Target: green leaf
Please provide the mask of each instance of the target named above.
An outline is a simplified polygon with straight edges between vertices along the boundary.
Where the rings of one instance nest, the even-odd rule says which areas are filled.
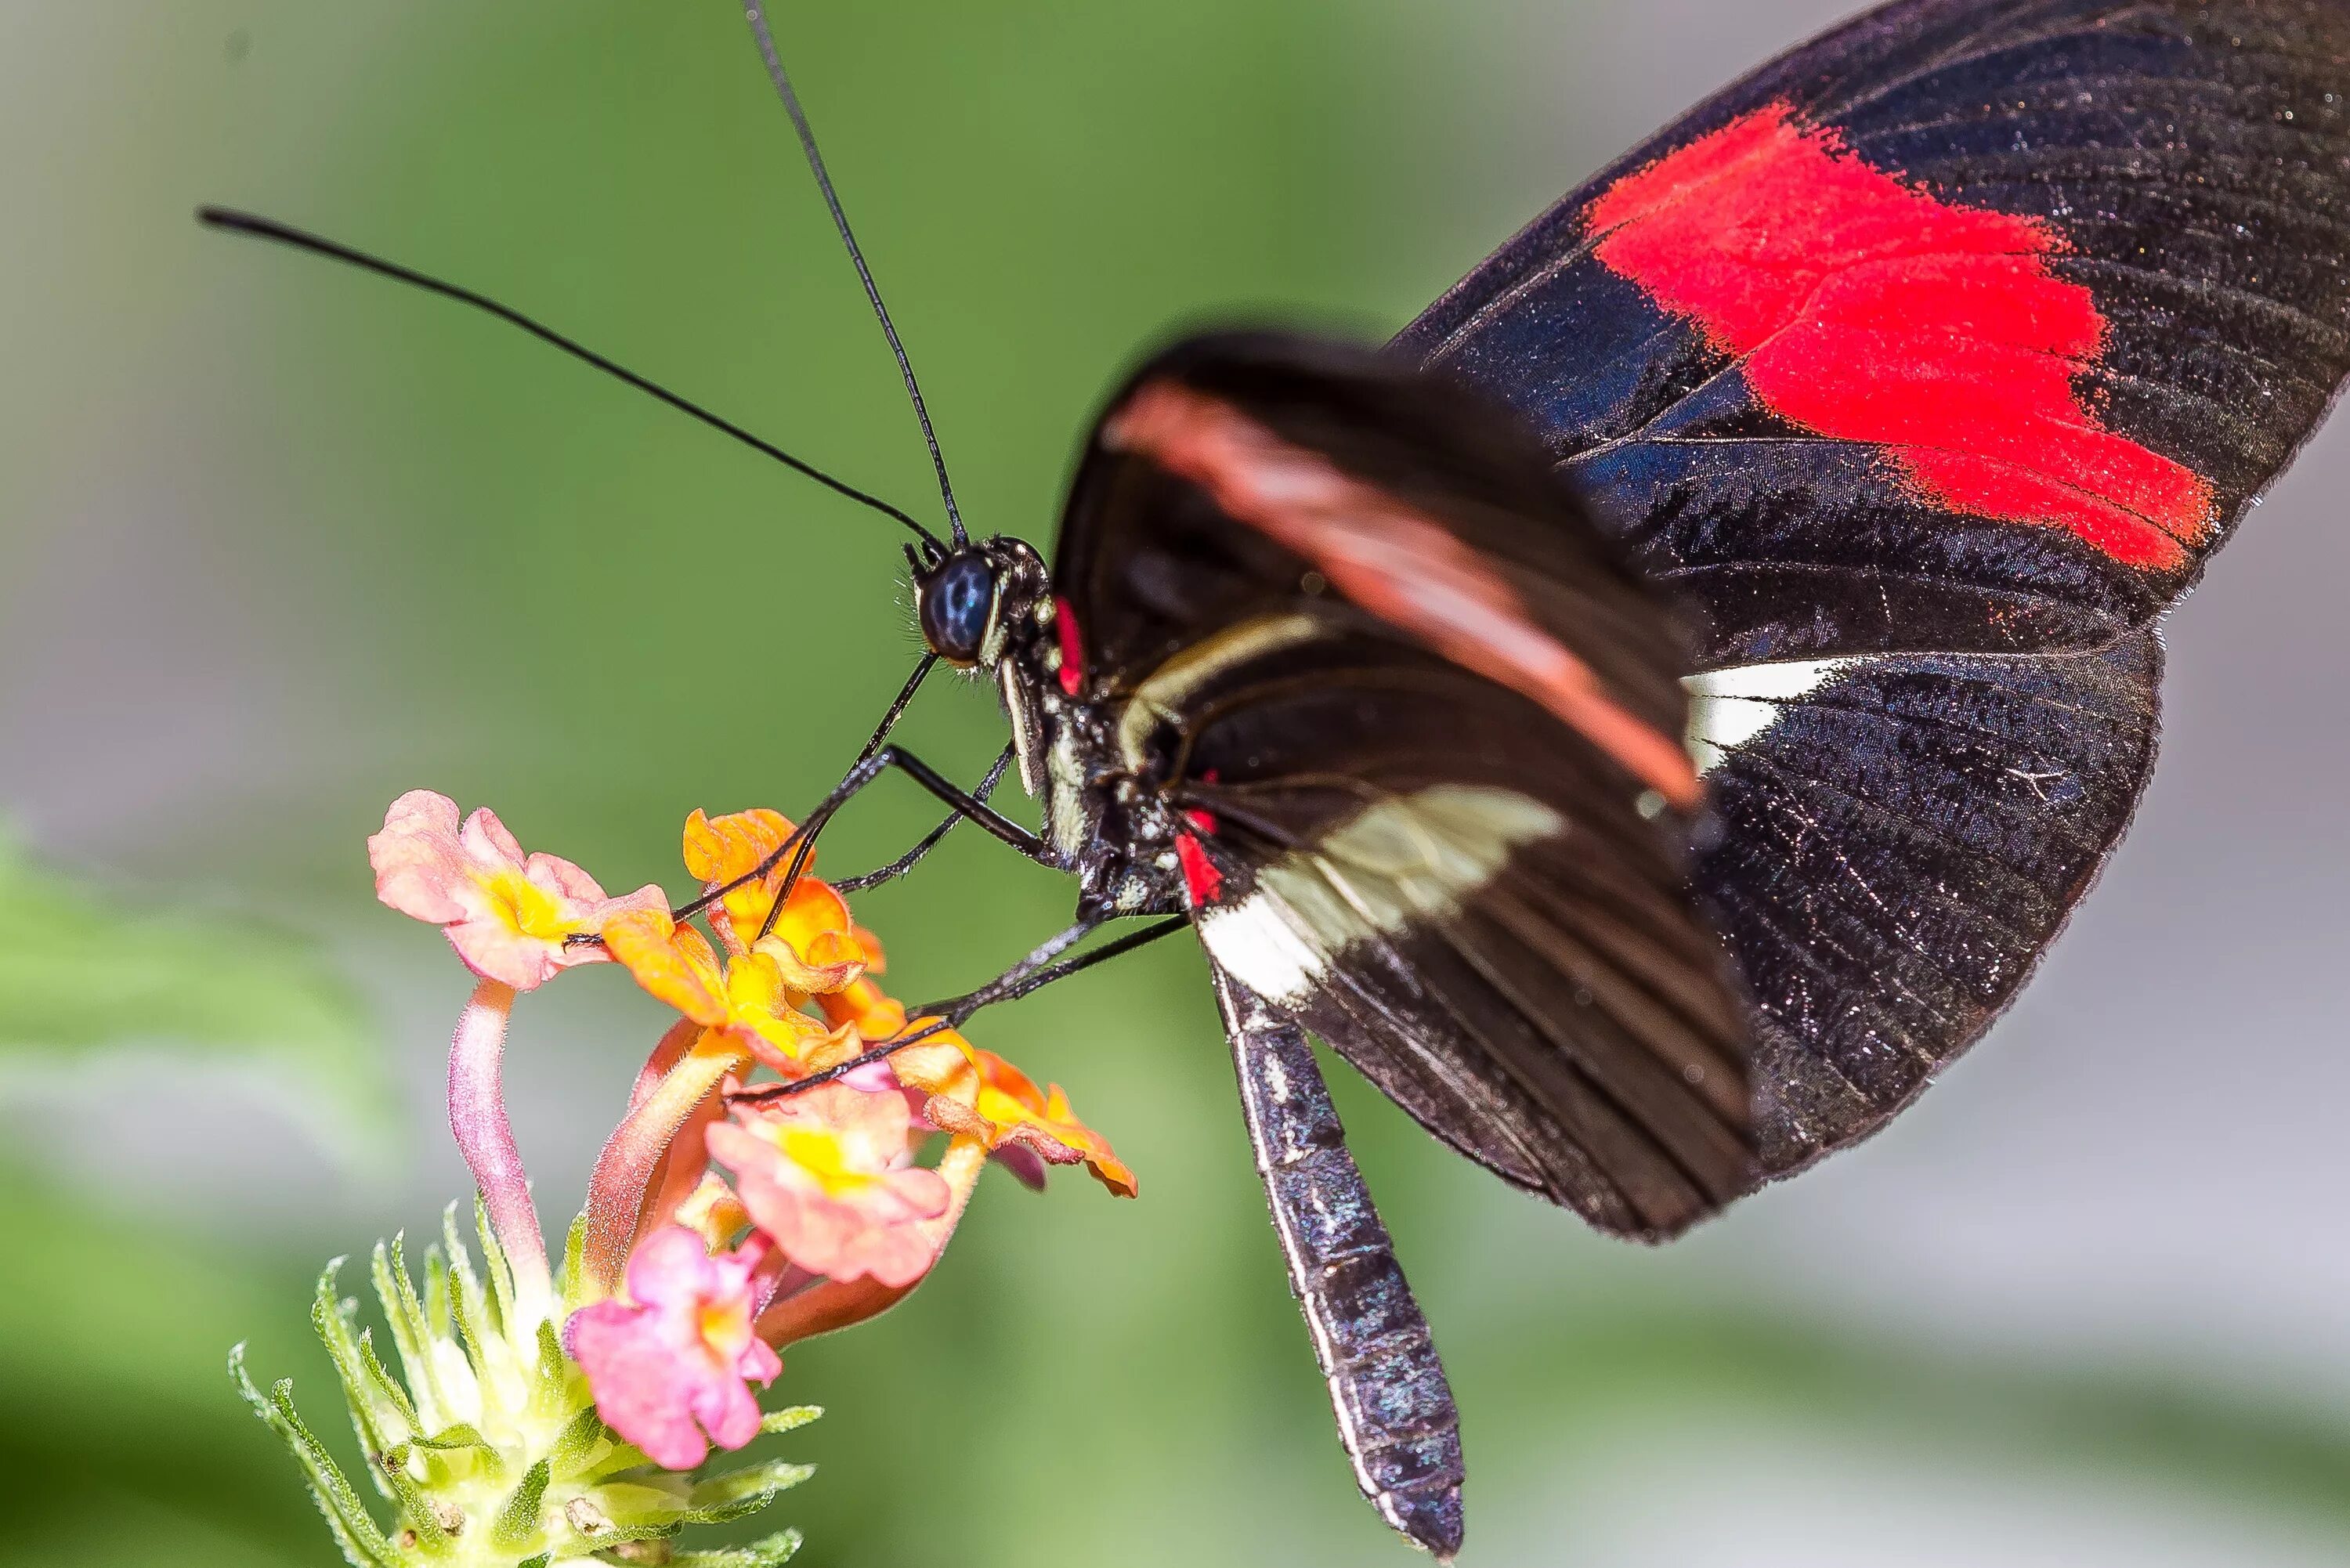
[[[0,1071],[40,1075],[88,1071],[102,1058],[132,1050],[165,1054],[174,1060],[261,1067],[273,1084],[296,1083],[306,1091],[296,1103],[319,1116],[314,1134],[328,1153],[370,1165],[389,1160],[396,1109],[374,1037],[355,993],[314,950],[287,933],[227,916],[157,910],[118,890],[87,888],[34,864],[10,837],[0,832]]]
[[[497,1459],[497,1451],[473,1425],[460,1423],[430,1437],[419,1437],[411,1440],[410,1446],[418,1449],[449,1452],[477,1449],[487,1455],[494,1464]]]
[[[516,1332],[515,1293],[510,1263],[492,1225],[484,1196],[476,1189],[473,1205],[476,1231],[483,1248],[483,1270],[488,1285],[497,1329],[510,1337]]]
[[[315,1332],[335,1363],[354,1428],[369,1456],[381,1453],[416,1430],[418,1423],[407,1397],[363,1350],[352,1329],[349,1312],[338,1294],[337,1280],[345,1259],[338,1257],[329,1262],[317,1279],[310,1317]]]
[[[424,1256],[425,1282],[422,1302],[422,1318],[431,1337],[443,1337],[455,1327],[462,1333],[462,1325],[456,1325],[452,1306],[449,1265],[437,1245],[428,1243]]]
[[[537,1358],[533,1372],[532,1399],[542,1408],[556,1408],[563,1400],[576,1374],[574,1367],[564,1353],[555,1324],[551,1321],[542,1321],[536,1332]]]
[[[583,1212],[575,1218],[567,1231],[559,1281],[562,1316],[567,1317],[585,1304],[584,1255],[588,1217]]]
[[[815,1466],[777,1460],[740,1469],[696,1482],[690,1493],[684,1521],[694,1523],[716,1523],[741,1518],[764,1508],[784,1490],[800,1483],[815,1473]]]
[[[455,1204],[443,1210],[443,1235],[450,1299],[458,1333],[473,1369],[485,1407],[496,1398],[495,1368],[491,1347],[488,1298],[473,1269],[471,1257],[458,1231]]]
[[[676,1478],[664,1474],[641,1480],[623,1480],[599,1485],[588,1496],[607,1521],[594,1537],[599,1551],[621,1543],[675,1536],[685,1524],[697,1521],[686,1506],[682,1493],[671,1484]]]
[[[594,1459],[575,1479],[586,1482],[599,1482],[631,1470],[653,1468],[648,1456],[633,1445],[619,1438],[618,1434],[608,1434],[612,1447],[600,1457]]]
[[[789,1561],[799,1551],[803,1538],[798,1530],[787,1530],[761,1541],[739,1546],[673,1554],[669,1568],[775,1568]]]
[[[429,1349],[433,1335],[432,1324],[417,1295],[404,1256],[404,1235],[396,1232],[388,1245],[380,1241],[372,1251],[371,1275],[408,1381],[406,1385],[420,1407],[430,1409],[435,1418],[444,1419],[452,1406]]]
[[[600,1448],[608,1439],[608,1434],[597,1410],[591,1406],[574,1416],[557,1437],[547,1456],[554,1474],[567,1480],[572,1479],[594,1460]]]
[[[375,1396],[394,1408],[412,1434],[421,1430],[421,1423],[406,1390],[392,1376],[374,1351],[371,1329],[360,1331],[356,1340],[356,1349],[363,1375]]]
[[[312,1495],[351,1568],[400,1568],[399,1554],[339,1468],[302,1422],[292,1403],[290,1381],[280,1380],[265,1397],[244,1371],[243,1344],[230,1353],[229,1368],[240,1393],[260,1419],[280,1437],[303,1469]]]
[[[543,1531],[542,1509],[550,1477],[549,1462],[543,1459],[533,1464],[504,1502],[492,1528],[492,1542],[501,1547],[520,1547],[535,1542]]]
[[[477,1477],[494,1483],[504,1479],[507,1469],[505,1458],[471,1424],[459,1423],[432,1436],[416,1438],[407,1446],[425,1456],[431,1479],[428,1484],[439,1485],[456,1479]]]
[[[406,1469],[411,1449],[404,1444],[384,1452],[374,1466],[414,1536],[416,1547],[431,1556],[445,1556],[454,1542],[456,1532],[463,1522],[461,1513],[444,1519],[423,1487]]]
[[[816,1406],[796,1406],[766,1413],[763,1417],[760,1430],[764,1436],[791,1431],[809,1424],[822,1417],[823,1407]]]

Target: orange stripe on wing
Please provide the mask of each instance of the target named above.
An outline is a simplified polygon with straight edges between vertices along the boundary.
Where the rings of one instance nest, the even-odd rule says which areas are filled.
[[[1103,427],[1104,444],[1141,453],[1205,490],[1223,511],[1308,560],[1350,601],[1421,639],[1444,658],[1538,701],[1674,805],[1689,810],[1703,797],[1699,775],[1680,743],[1644,722],[1616,701],[1591,669],[1537,624],[1518,595],[1481,556],[1430,515],[1345,472],[1319,453],[1287,441],[1223,400],[1165,380],[1139,388]]]

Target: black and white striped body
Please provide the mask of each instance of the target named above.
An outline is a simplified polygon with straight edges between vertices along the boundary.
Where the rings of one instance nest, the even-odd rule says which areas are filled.
[[[1344,1137],[1344,1132],[1303,1032],[1218,966],[1214,987],[1233,1057],[1243,1114],[1275,1230],[1321,1371],[1327,1381],[1337,1427],[1361,1490],[1389,1524],[1448,1561],[1461,1545],[1463,1468],[1455,1406],[1431,1337]]]

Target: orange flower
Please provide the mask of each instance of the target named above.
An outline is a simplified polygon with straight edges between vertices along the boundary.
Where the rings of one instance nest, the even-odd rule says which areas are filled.
[[[688,818],[683,830],[682,857],[687,871],[709,889],[746,875],[786,841],[794,826],[779,813],[762,808],[710,818],[698,807]],[[711,922],[731,951],[744,951],[764,920],[788,863],[788,857],[759,880],[730,892],[712,909]],[[806,869],[813,869],[813,854]]]
[[[697,1187],[676,1206],[669,1222],[697,1232],[712,1252],[724,1251],[750,1223],[749,1215],[735,1194],[715,1172],[704,1170]]]
[[[773,958],[795,988],[812,995],[832,993],[857,981],[871,962],[865,932],[855,926],[843,898],[827,884],[814,878],[803,878],[795,888],[767,937],[757,941],[756,950]]]
[[[1136,1197],[1137,1177],[1116,1155],[1107,1138],[1077,1119],[1064,1091],[1056,1084],[1044,1091],[1012,1064],[984,1049],[967,1047],[978,1083],[971,1101],[936,1096],[924,1112],[930,1120],[951,1133],[981,1137],[993,1151],[1012,1144],[1027,1147],[1048,1164],[1086,1164],[1107,1189],[1118,1196]]]
[[[711,910],[712,926],[731,953],[756,950],[773,960],[787,986],[806,995],[834,992],[856,980],[868,964],[868,953],[840,895],[812,875],[813,854],[765,938],[760,936],[793,857],[785,856],[763,877],[726,894]],[[682,836],[685,867],[710,890],[748,875],[788,842],[792,823],[776,812],[762,808],[710,818],[698,809],[687,820]]]
[[[1110,1192],[1126,1197],[1137,1196],[1138,1179],[1104,1137],[1077,1119],[1064,1091],[1056,1084],[1043,1092],[1024,1074],[1000,1056],[972,1044],[956,1031],[946,1030],[889,1058],[901,1085],[927,1096],[922,1115],[933,1125],[952,1135],[978,1139],[993,1153],[1015,1146],[1028,1150],[1048,1164],[1086,1164]],[[888,1002],[867,1015],[876,1023],[897,1019],[890,1032],[904,1027],[902,1007]]]
[[[766,1064],[794,1076],[806,1073],[829,1035],[819,1021],[799,1010],[800,994],[788,985],[776,961],[764,952],[749,952],[723,961],[698,929],[675,924],[665,909],[632,911],[611,921],[605,929],[605,945],[612,957],[628,968],[642,988],[703,1027],[705,1042],[712,1033],[723,1033]]]

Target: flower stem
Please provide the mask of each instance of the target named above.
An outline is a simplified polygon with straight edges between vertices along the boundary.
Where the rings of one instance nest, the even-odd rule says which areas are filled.
[[[663,1033],[639,1072],[631,1090],[628,1109],[631,1114],[641,1106],[697,1041],[701,1027],[691,1020],[681,1018]]]
[[[581,1281],[572,1287],[576,1306],[613,1294],[619,1283],[636,1233],[648,1187],[672,1140],[701,1103],[727,1075],[746,1064],[749,1054],[715,1032],[704,1033],[691,1049],[677,1053],[679,1031],[696,1031],[699,1026],[683,1020],[654,1048],[654,1062],[673,1056],[673,1064],[647,1094],[643,1092],[602,1149],[588,1188]]]
[[[552,1293],[546,1251],[530,1196],[528,1180],[509,1122],[502,1089],[502,1054],[515,993],[510,984],[482,978],[463,1011],[452,1036],[449,1067],[448,1110],[452,1132],[473,1176],[493,1227],[514,1274],[520,1330],[525,1334],[546,1314]]]

